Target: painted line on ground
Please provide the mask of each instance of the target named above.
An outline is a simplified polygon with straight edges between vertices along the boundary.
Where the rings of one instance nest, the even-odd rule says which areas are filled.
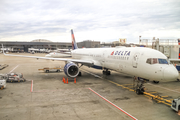
[[[121,87],[129,90],[130,91],[134,91],[134,92],[136,91],[132,89],[123,85],[121,85],[117,83],[110,80],[107,80],[110,82],[118,86],[122,86]],[[168,90],[175,92],[180,93],[180,92],[173,90],[167,88],[154,85],[152,86],[154,86],[162,88]],[[166,104],[167,105],[171,106],[171,104],[165,103],[167,102],[157,100],[157,102]],[[94,74],[86,71],[84,70],[86,72],[92,75],[98,76]],[[150,97],[145,94],[143,95],[146,97],[150,98],[152,97]],[[131,84],[124,84],[127,85],[133,85]],[[148,84],[152,85],[153,84],[147,83]],[[102,79],[103,79],[103,78],[102,77]],[[153,92],[152,91],[152,93],[153,93]]]
[[[90,88],[88,89],[90,90],[97,95],[112,105],[124,113],[130,117],[135,120],[139,120],[138,119],[128,113],[121,108],[111,102],[96,92]]]
[[[49,90],[45,89],[37,91],[31,91],[34,93],[41,93],[50,92],[54,92],[65,91],[69,91],[67,90],[72,91],[80,90],[89,89],[87,88],[79,88],[75,89],[63,89],[53,90]]]
[[[180,93],[179,91],[174,90],[163,87],[156,85],[150,84],[152,83],[147,83],[147,84],[158,87],[164,89],[178,93]]]
[[[16,66],[16,67],[12,69],[9,73],[13,72],[19,65]]]
[[[33,79],[31,82],[31,88],[30,92],[33,92]]]

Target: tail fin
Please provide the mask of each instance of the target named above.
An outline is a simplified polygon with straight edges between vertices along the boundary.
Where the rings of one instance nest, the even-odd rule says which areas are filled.
[[[72,50],[77,49],[78,49],[77,43],[76,43],[73,31],[73,29],[71,29],[72,41]]]

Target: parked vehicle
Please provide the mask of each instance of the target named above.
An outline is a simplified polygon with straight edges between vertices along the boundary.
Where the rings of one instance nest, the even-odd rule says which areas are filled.
[[[7,74],[7,82],[23,82],[27,80],[24,78],[22,73],[11,73]]]
[[[3,64],[1,65],[0,66],[0,70],[1,70],[5,68],[9,66],[7,64]]]
[[[0,90],[4,89],[5,87],[6,89],[6,75],[2,74],[0,74]]]
[[[43,71],[48,73],[51,72],[58,72],[62,71],[61,68],[61,66],[53,68],[46,67],[48,68],[38,69],[39,70],[43,70]]]

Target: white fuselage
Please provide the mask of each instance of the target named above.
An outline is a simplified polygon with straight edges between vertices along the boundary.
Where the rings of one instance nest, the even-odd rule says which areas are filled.
[[[72,51],[71,52],[73,58],[76,59],[88,60],[92,60],[94,64],[95,65],[91,67],[100,67],[113,70],[115,71],[122,72],[128,74],[146,79],[152,80],[163,81],[175,80],[178,78],[179,74],[176,68],[171,64],[163,64],[157,61],[158,59],[167,60],[167,57],[159,51],[148,48],[136,47],[122,47],[120,48],[90,48],[76,49]],[[158,63],[150,64],[147,63],[147,59],[152,59],[150,60]]]

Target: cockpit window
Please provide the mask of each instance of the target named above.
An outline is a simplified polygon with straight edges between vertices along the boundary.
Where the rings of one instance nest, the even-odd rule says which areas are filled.
[[[151,59],[149,57],[146,62],[146,63],[151,64]]]
[[[158,59],[160,65],[161,64],[168,64],[168,61],[165,59]]]
[[[148,58],[146,62],[146,63],[151,64],[168,64],[168,61],[166,59],[154,58]]]
[[[154,64],[158,63],[157,59],[155,58],[153,58],[152,64]]]

